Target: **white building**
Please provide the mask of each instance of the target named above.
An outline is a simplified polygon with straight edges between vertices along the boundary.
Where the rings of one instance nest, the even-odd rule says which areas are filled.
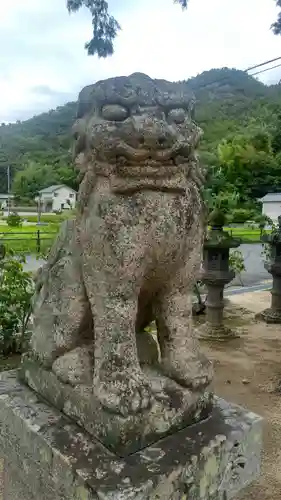
[[[14,195],[10,194],[4,194],[0,193],[0,208],[3,210],[9,207],[7,206],[10,205],[10,207],[13,205]]]
[[[259,200],[262,204],[262,213],[267,216],[271,218],[275,223],[281,214],[281,193],[269,193]]]
[[[42,213],[43,212],[58,212],[75,208],[77,197],[76,191],[69,187],[65,185],[54,185],[39,191],[39,196],[34,199],[38,203],[40,199]]]

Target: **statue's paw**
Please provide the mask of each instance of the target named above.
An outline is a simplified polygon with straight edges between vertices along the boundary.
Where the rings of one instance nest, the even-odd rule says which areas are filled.
[[[174,352],[165,359],[164,359],[162,364],[164,372],[171,378],[181,385],[190,389],[193,391],[200,392],[209,386],[213,378],[213,364],[202,354],[195,355],[188,352],[184,355],[180,352],[178,353]]]
[[[80,385],[92,385],[93,371],[93,354],[88,346],[83,347],[78,347],[60,357],[53,363],[52,370],[60,380],[64,383],[69,384],[73,386]]]
[[[154,402],[154,398],[150,384],[143,373],[137,370],[132,371],[128,370],[123,372],[115,372],[110,375],[110,380],[99,381],[97,388],[97,395],[102,405],[110,411],[121,415],[124,417],[141,412],[150,408]]]

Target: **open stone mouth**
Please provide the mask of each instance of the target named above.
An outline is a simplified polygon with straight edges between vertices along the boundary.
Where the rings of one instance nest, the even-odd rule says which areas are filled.
[[[120,165],[142,166],[149,166],[151,167],[161,165],[177,166],[187,161],[189,157],[190,149],[187,145],[183,146],[178,144],[171,148],[159,150],[136,149],[126,144],[122,144],[118,146],[116,153],[116,162]]]
[[[154,158],[150,156],[141,161],[129,160],[124,157],[116,157],[117,175],[121,177],[139,179],[153,180],[160,179],[170,179],[182,174],[182,165],[187,161],[181,157],[175,158],[171,158],[161,161],[153,159]]]
[[[116,165],[119,167],[129,168],[133,170],[139,170],[140,168],[150,170],[155,170],[161,168],[161,167],[166,168],[171,168],[176,169],[180,165],[186,162],[188,160],[181,158],[171,158],[164,160],[157,160],[151,156],[150,156],[145,159],[140,161],[128,159],[123,156],[116,156]]]

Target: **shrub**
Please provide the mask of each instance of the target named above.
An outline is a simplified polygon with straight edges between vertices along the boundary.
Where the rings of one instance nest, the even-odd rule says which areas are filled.
[[[57,214],[42,214],[39,221],[50,224],[55,223],[60,223],[64,221],[67,217],[65,214],[55,215]],[[24,217],[24,220],[31,223],[38,223],[38,215],[30,215]]]
[[[10,354],[21,353],[25,346],[28,336],[28,327],[31,310],[32,297],[34,292],[34,283],[30,273],[25,272],[23,268],[24,258],[15,257],[9,251],[4,258],[0,262],[0,355],[5,356]]]
[[[267,225],[273,226],[273,222],[272,219],[268,216],[264,214],[259,214],[259,215],[255,217],[255,222],[260,226],[258,227],[263,228]]]
[[[232,250],[231,252],[230,250],[229,260],[229,264],[230,268],[234,270],[236,274],[240,274],[242,272],[246,270],[244,261],[244,257],[241,251],[239,250]]]
[[[268,225],[272,227],[273,227],[273,222],[271,219],[271,218],[264,214],[260,214],[262,215],[257,216],[255,220],[255,222],[259,225],[260,233],[260,238],[263,235],[265,227]]]
[[[31,207],[31,209],[35,208],[36,211],[38,203],[33,199],[27,197],[21,196],[16,196],[16,198],[15,199],[18,206],[24,207],[24,211],[28,211]]]
[[[19,213],[30,212],[36,214],[38,210],[36,206],[23,206],[17,205],[15,208],[15,212],[16,210],[18,214]]]
[[[15,212],[9,215],[6,220],[7,220],[7,222],[8,226],[13,227],[17,227],[21,226],[22,222],[22,220],[20,216]]]
[[[235,209],[229,214],[228,219],[230,223],[239,224],[243,224],[250,220],[254,220],[256,215],[256,211],[252,209],[238,208],[236,209]]]
[[[75,210],[69,210],[67,211],[59,214],[49,213],[45,213],[41,214],[40,221],[46,223],[51,224],[60,223],[67,219],[72,218],[76,215],[76,214]],[[38,214],[34,214],[34,215],[30,214],[32,215],[22,216],[22,220],[35,224],[38,223]],[[8,217],[4,217],[4,221],[5,219],[7,222]]]

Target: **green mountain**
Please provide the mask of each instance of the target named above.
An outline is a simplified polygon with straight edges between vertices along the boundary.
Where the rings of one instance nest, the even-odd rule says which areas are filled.
[[[281,85],[267,86],[242,71],[226,68],[209,70],[186,81],[186,85],[194,92],[197,99],[196,120],[204,130],[204,137],[202,143],[202,154],[207,163],[212,157],[212,161],[218,145],[223,139],[227,139],[235,134],[248,134],[250,130],[263,129],[270,131],[274,129],[281,104]],[[36,165],[37,178],[41,167],[48,170],[51,175],[44,175],[41,184],[54,181],[65,182],[75,187],[76,179],[71,163],[69,151],[71,143],[70,130],[75,118],[76,108],[76,102],[70,102],[65,105],[22,122],[0,125],[0,192],[6,191],[6,166],[11,165],[13,176],[27,167],[32,170],[31,164]],[[17,179],[18,184],[24,180]]]

